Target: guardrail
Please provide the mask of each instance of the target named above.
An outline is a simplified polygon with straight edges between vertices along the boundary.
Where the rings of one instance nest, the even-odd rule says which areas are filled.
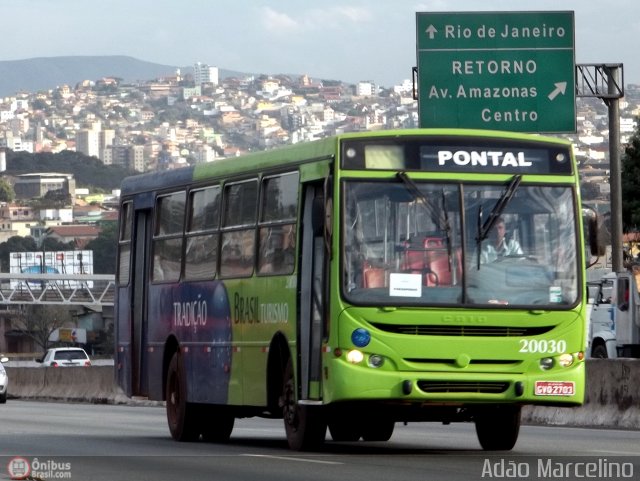
[[[640,430],[640,360],[634,359],[600,360],[594,359],[586,361],[587,380],[585,405],[578,407],[560,407],[524,406],[522,419],[525,424],[603,427]],[[90,367],[68,367],[64,368],[36,367],[6,367],[9,378],[8,391],[10,398],[34,399],[49,399],[78,402],[121,403],[138,403],[142,401],[127,398],[115,384],[114,366],[98,365]]]
[[[52,274],[24,273],[0,273],[0,303],[7,304],[54,304],[96,306],[113,306],[115,294],[115,276],[106,274]]]

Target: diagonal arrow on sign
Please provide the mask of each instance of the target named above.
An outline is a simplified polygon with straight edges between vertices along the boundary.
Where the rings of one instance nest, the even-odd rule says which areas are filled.
[[[567,84],[567,82],[559,82],[554,84],[555,85],[555,89],[548,95],[549,100],[553,101],[559,94],[565,95]]]

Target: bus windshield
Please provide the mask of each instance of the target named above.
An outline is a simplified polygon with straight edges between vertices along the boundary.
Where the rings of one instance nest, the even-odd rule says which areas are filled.
[[[411,179],[401,172],[395,179],[380,181],[345,180],[343,186],[343,290],[346,301],[359,305],[411,305],[415,306],[458,305],[494,307],[498,305],[536,308],[572,308],[578,300],[577,224],[573,189],[569,186],[524,184],[518,176],[506,183],[427,182]]]

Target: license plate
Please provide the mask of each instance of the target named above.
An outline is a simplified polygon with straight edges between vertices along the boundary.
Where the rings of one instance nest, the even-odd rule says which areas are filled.
[[[535,381],[535,395],[540,396],[571,396],[575,394],[575,382],[559,381]]]

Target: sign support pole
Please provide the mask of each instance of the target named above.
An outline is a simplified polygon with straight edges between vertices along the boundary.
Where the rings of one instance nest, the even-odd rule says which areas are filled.
[[[610,190],[611,216],[612,267],[613,272],[622,272],[623,268],[622,242],[623,238],[622,215],[621,174],[620,141],[620,125],[619,98],[612,98],[604,100],[608,107],[609,136],[610,176],[611,192]],[[606,68],[609,94],[613,94],[615,87],[618,83],[619,79],[619,68]]]

